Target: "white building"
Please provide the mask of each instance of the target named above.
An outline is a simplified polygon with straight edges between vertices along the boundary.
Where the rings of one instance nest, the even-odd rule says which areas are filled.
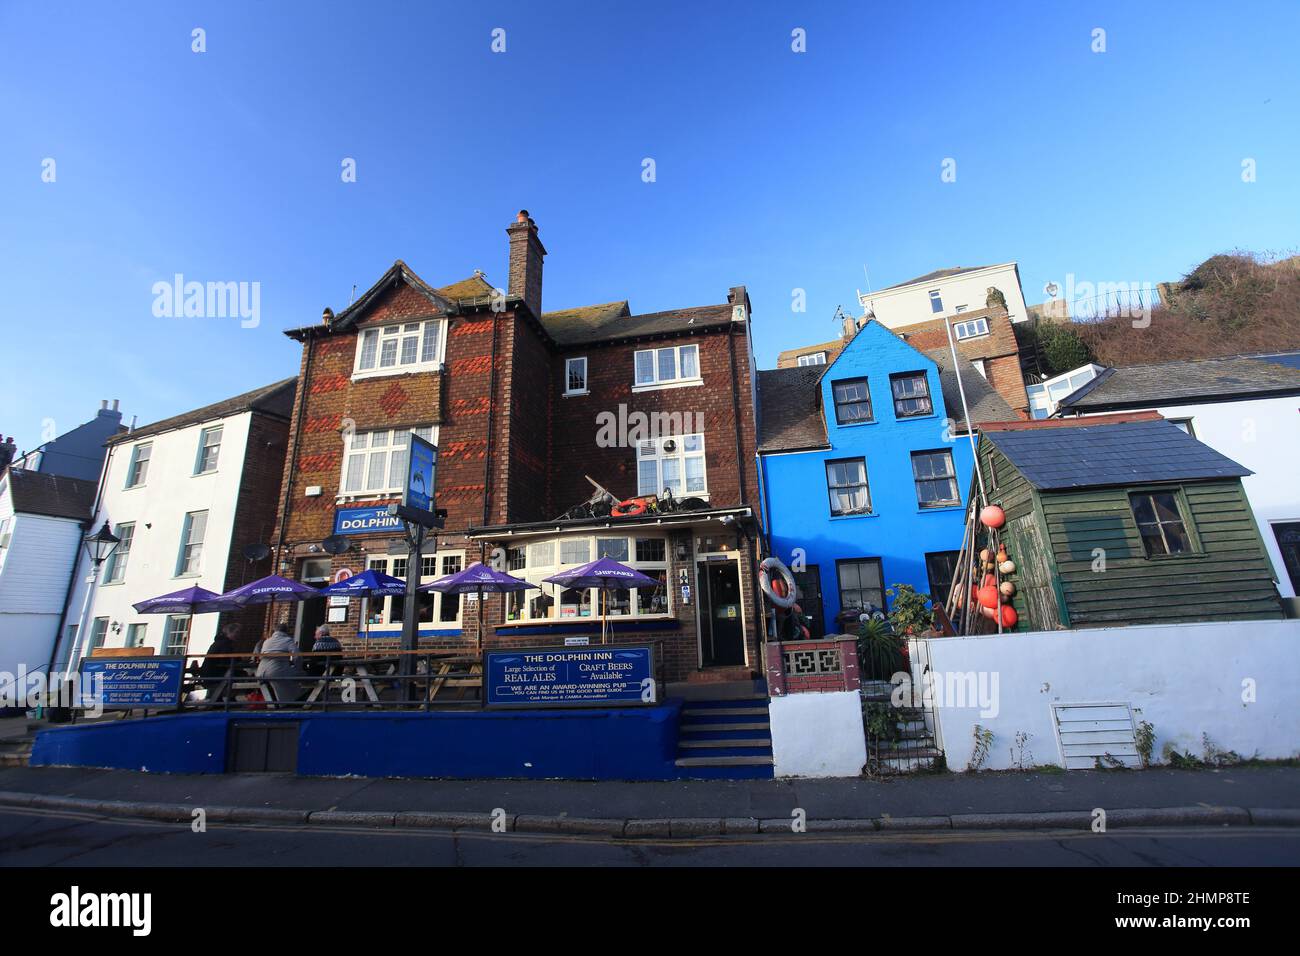
[[[1108,369],[1059,402],[1059,416],[1085,415],[1132,410],[1156,410],[1202,442],[1255,472],[1242,481],[1274,569],[1280,593],[1289,600],[1294,615],[1300,609],[1300,526],[1300,370],[1285,363],[1296,356],[1240,356]]]
[[[0,475],[0,671],[15,675],[20,664],[29,672],[42,671],[50,662],[69,589],[71,574],[93,506],[96,482],[12,468]]]
[[[1105,367],[1097,364],[1088,364],[1047,379],[1037,384],[1026,384],[1026,391],[1029,402],[1030,414],[1033,419],[1042,419],[1051,417],[1057,411],[1059,402],[1105,371]]]
[[[59,655],[61,664],[76,645],[82,658],[94,647],[150,646],[158,653],[203,653],[227,615],[139,615],[131,606],[146,599],[195,586],[219,593],[271,572],[266,561],[250,564],[240,555],[245,545],[269,543],[279,492],[296,379],[290,379],[111,438],[93,527],[107,521],[122,542],[102,567],[88,605],[84,605],[90,572],[89,559],[82,553]]]
[[[989,289],[996,289],[1003,294],[1011,323],[1024,322],[1028,317],[1016,262],[1009,263],[977,267],[961,267],[942,269],[875,292],[859,292],[859,300],[863,308],[886,327],[892,330],[941,317],[985,309],[988,305]]]

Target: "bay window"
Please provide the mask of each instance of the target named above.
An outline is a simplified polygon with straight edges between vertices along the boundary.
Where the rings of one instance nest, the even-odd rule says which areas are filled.
[[[508,549],[512,566],[522,559],[522,566],[510,568],[512,574],[539,586],[540,590],[513,592],[506,595],[506,618],[508,623],[570,619],[599,619],[603,611],[611,617],[663,617],[671,613],[669,590],[666,540],[661,537],[636,537],[603,535],[577,535],[531,543],[525,547]],[[600,589],[564,588],[545,582],[545,578],[599,558],[610,558],[635,569],[659,582],[657,586],[623,591],[608,590],[602,599]]]
[[[460,595],[428,591],[417,593],[417,623],[460,627],[462,602]],[[401,625],[404,619],[405,595],[362,599],[361,618],[365,626],[388,625]],[[462,570],[464,561],[464,552],[442,552],[421,556],[420,583],[422,585]],[[368,568],[405,580],[408,568],[408,557],[395,555],[380,555],[368,557]]]
[[[400,492],[404,481],[408,457],[409,433],[413,430],[418,436],[437,444],[437,427],[424,426],[413,429],[409,427],[371,431],[359,431],[344,435],[343,469],[340,484],[340,495],[392,494]]]
[[[419,371],[435,371],[440,367],[443,356],[445,319],[430,319],[421,321],[364,328],[358,336],[353,377],[358,378]]]

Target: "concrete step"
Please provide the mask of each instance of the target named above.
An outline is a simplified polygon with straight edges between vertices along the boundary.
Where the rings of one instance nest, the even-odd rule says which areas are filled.
[[[722,739],[696,740],[684,740],[679,742],[679,750],[686,749],[730,748],[739,749],[771,749],[771,738],[724,738]]]
[[[679,767],[709,767],[770,766],[774,763],[772,756],[716,756],[712,757],[678,757],[674,763]]]
[[[767,706],[745,707],[735,707],[729,706],[706,708],[699,707],[692,705],[683,709],[682,714],[686,719],[716,717],[768,717],[768,710]]]
[[[770,731],[770,725],[769,721],[756,721],[754,722],[699,722],[683,723],[680,727],[681,732],[694,734],[703,733],[747,731]]]

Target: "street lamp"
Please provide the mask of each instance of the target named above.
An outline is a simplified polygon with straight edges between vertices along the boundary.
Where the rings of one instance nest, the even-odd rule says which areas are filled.
[[[84,641],[88,614],[92,595],[96,587],[101,566],[115,551],[121,540],[114,534],[106,520],[98,532],[86,535],[83,539],[83,545],[91,564],[91,574],[88,582],[75,643],[69,661],[69,668],[76,667],[79,662]]]

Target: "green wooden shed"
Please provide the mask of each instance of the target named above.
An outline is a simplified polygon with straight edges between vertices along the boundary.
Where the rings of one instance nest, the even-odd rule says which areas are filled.
[[[1203,444],[1152,411],[1076,419],[994,424],[981,429],[978,451],[989,499],[1003,506],[1007,517],[1003,539],[1015,564],[1017,631],[1177,622],[1283,618],[1283,611],[1273,572],[1240,479],[1252,472]]]

